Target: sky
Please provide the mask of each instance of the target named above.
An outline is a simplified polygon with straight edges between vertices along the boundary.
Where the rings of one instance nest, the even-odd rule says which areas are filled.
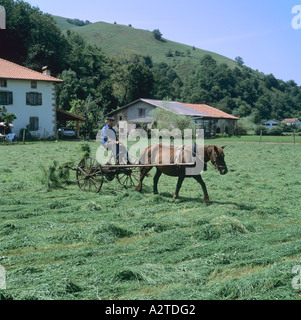
[[[301,0],[152,0],[146,1],[140,0],[30,0],[24,0],[33,6],[37,6],[42,12],[69,18],[76,18],[93,22],[100,21],[125,25],[131,24],[134,28],[152,31],[158,28],[165,39],[193,46],[220,54],[234,60],[237,56],[241,56],[246,66],[267,74],[273,74],[276,78],[286,81],[293,80],[301,87]]]

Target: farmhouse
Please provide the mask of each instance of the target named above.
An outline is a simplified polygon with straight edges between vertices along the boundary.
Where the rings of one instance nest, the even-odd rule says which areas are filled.
[[[161,108],[179,115],[189,116],[193,122],[197,124],[200,129],[204,129],[206,138],[215,137],[216,133],[222,133],[227,132],[234,134],[237,127],[237,121],[239,119],[220,110],[204,104],[189,104],[171,101],[166,101],[146,99],[139,99],[109,114],[111,116],[115,118],[117,125],[119,121],[127,121],[129,125],[129,130],[139,127],[139,125],[144,124],[151,126],[154,120],[151,111],[157,108]]]
[[[12,132],[19,136],[19,130],[28,126],[32,135],[43,137],[53,136],[56,134],[57,118],[56,102],[55,89],[55,85],[63,81],[50,75],[50,71],[47,67],[43,68],[43,73],[37,72],[11,62],[0,58],[0,115],[4,112],[13,113],[17,118],[13,124]]]
[[[301,127],[301,121],[297,118],[289,118],[285,119],[281,122],[287,125],[295,125]]]
[[[280,121],[276,120],[272,120],[274,119],[270,120],[269,120],[262,123],[262,125],[266,127],[267,129],[271,129],[280,125],[281,123]]]

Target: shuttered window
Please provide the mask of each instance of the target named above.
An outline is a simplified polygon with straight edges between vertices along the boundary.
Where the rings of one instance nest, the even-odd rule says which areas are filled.
[[[42,93],[30,92],[28,93],[26,93],[26,105],[30,105],[35,106],[42,105]]]
[[[145,118],[145,109],[139,108],[138,110],[138,114],[139,118]]]
[[[30,117],[30,131],[38,131],[39,127],[39,118],[37,117]]]
[[[7,87],[7,80],[5,79],[0,79],[0,86],[3,87]]]
[[[0,91],[0,105],[12,105],[13,103],[13,94],[12,92]]]

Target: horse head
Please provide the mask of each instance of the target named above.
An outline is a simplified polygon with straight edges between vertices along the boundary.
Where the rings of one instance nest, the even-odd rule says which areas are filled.
[[[228,171],[227,166],[225,162],[225,157],[223,149],[227,146],[218,147],[220,146],[208,146],[207,150],[207,154],[209,158],[208,161],[210,160],[211,162],[222,175],[228,174],[227,173]]]

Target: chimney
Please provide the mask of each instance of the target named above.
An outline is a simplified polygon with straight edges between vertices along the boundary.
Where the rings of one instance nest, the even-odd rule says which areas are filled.
[[[48,66],[44,66],[42,69],[42,72],[44,75],[51,76],[51,72]]]

